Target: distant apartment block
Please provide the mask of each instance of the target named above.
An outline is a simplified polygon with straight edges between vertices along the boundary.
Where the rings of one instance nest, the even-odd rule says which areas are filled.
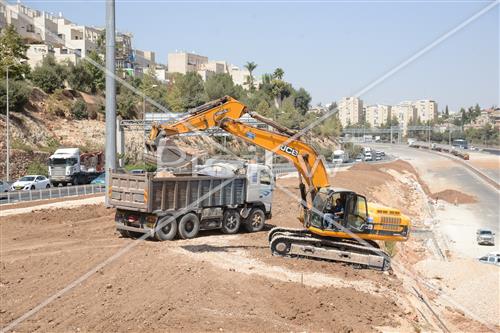
[[[420,100],[413,103],[413,104],[416,109],[417,114],[417,118],[420,119],[421,122],[425,123],[430,121],[434,121],[437,119],[438,115],[438,109],[437,104],[435,101],[431,100]]]
[[[139,67],[143,69],[143,72],[146,72],[148,68],[155,68],[156,64],[155,57],[155,52],[151,51],[146,51],[135,49],[137,50],[133,50],[134,60],[135,64]]]
[[[169,53],[167,59],[168,73],[178,73],[185,74],[189,72],[197,72],[205,82],[211,75],[222,73],[227,73],[232,77],[234,84],[239,85],[248,90],[248,79],[250,75],[249,71],[245,69],[241,69],[237,66],[230,64],[225,61],[213,61],[208,59],[208,57],[192,53],[182,52],[176,52],[174,53]],[[258,81],[254,80],[255,85],[258,85]]]
[[[404,101],[396,105],[391,107],[391,117],[394,116],[396,117],[398,121],[400,126],[402,126],[403,132],[405,136],[408,129],[408,124],[413,120],[417,118],[417,111],[415,106],[413,102],[409,101]]]
[[[379,127],[386,123],[390,119],[391,115],[391,106],[387,105],[383,105],[379,104],[380,105],[370,105],[365,108],[365,121],[373,127]]]
[[[347,127],[358,123],[364,121],[363,112],[363,101],[356,97],[343,97],[338,104],[338,110],[339,119],[343,127]]]
[[[479,129],[483,128],[489,124],[497,130],[500,130],[500,108],[491,108],[482,110],[479,116],[473,121],[469,124],[464,125],[464,129],[472,128]]]

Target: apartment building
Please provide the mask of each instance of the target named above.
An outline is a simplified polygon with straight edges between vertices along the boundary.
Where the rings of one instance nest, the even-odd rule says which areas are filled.
[[[364,121],[363,108],[363,101],[356,97],[343,97],[338,104],[338,113],[339,119],[343,127],[347,127],[358,123]]]
[[[146,51],[135,49],[133,52],[134,59],[136,66],[144,70],[142,72],[146,72],[148,68],[155,68],[156,66],[155,56],[155,52],[151,51]]]
[[[178,73],[185,74],[189,72],[196,72],[200,70],[203,70],[202,66],[208,63],[208,57],[199,55],[193,53],[181,52],[176,52],[174,53],[169,53],[167,57],[168,69],[168,73]]]
[[[365,121],[373,127],[379,127],[384,124],[390,119],[391,115],[391,106],[378,104],[379,105],[370,105],[365,108]]]
[[[403,131],[403,135],[406,135],[408,130],[408,126],[411,121],[417,118],[417,111],[415,106],[413,102],[409,101],[404,101],[396,105],[391,107],[391,117],[394,116],[396,117],[398,121],[400,126],[402,126]]]
[[[435,101],[431,100],[420,100],[413,103],[414,107],[416,108],[417,116],[420,120],[420,121],[424,123],[437,120],[438,115],[438,111],[437,104]]]

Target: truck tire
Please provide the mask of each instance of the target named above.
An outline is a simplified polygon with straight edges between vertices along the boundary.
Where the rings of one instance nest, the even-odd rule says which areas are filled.
[[[233,234],[237,233],[240,227],[241,223],[241,221],[239,213],[235,210],[226,210],[224,213],[222,223],[222,227],[221,229],[223,233],[228,234]]]
[[[178,226],[177,223],[176,219],[172,216],[171,215],[167,215],[158,220],[158,221],[155,227],[155,229],[154,238],[159,241],[164,241],[173,239],[177,233]],[[171,220],[172,218],[172,221],[167,224],[166,222]]]
[[[256,232],[260,231],[264,228],[265,224],[265,215],[262,209],[258,208],[253,208],[250,213],[246,219],[244,225],[245,230],[249,232]]]
[[[190,239],[196,237],[198,233],[200,228],[200,224],[198,216],[192,213],[189,213],[185,215],[180,219],[178,230],[179,236],[183,239]]]
[[[57,182],[52,182],[53,187],[58,187],[59,185],[59,183]]]

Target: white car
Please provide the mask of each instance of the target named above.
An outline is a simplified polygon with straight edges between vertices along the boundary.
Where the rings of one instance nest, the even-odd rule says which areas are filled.
[[[491,264],[495,265],[500,266],[500,253],[498,252],[492,252],[480,258],[479,259],[480,262],[485,263]]]
[[[19,190],[28,190],[41,189],[50,188],[50,180],[45,177],[46,176],[40,175],[28,175],[21,178],[14,183],[12,184],[11,189],[12,191]]]
[[[8,192],[10,188],[10,183],[9,183],[6,181],[0,180],[0,192]]]

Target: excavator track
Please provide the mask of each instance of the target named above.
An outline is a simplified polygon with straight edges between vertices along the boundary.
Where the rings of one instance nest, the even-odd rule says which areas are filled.
[[[369,245],[362,244],[350,239],[341,239],[335,240],[323,238],[314,235],[305,229],[301,229],[281,228],[277,227],[272,229],[269,234],[270,247],[273,255],[277,255],[287,257],[302,257],[322,260],[343,262],[363,267],[382,270],[384,271],[390,269],[390,260],[388,254],[381,250],[375,242],[368,241]]]

